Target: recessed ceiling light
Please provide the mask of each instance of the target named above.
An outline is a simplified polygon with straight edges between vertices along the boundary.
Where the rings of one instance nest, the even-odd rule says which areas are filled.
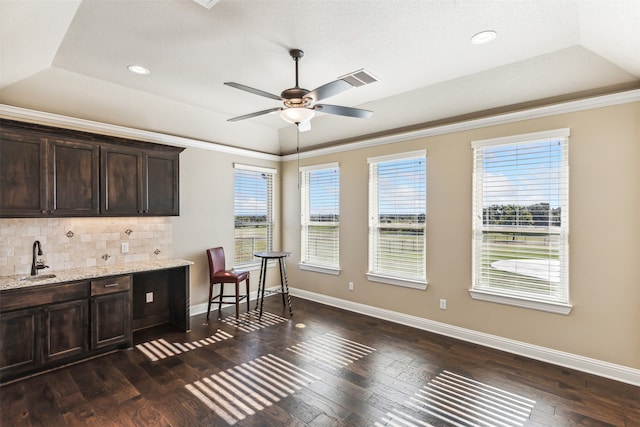
[[[492,41],[497,37],[497,33],[495,31],[491,30],[488,30],[477,33],[471,39],[471,43],[475,45],[481,45],[486,44]]]
[[[149,75],[151,71],[147,68],[143,66],[137,65],[129,65],[127,68],[130,72],[141,75]]]

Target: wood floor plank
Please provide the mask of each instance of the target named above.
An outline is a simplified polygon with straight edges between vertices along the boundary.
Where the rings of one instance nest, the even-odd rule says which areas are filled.
[[[472,404],[479,395],[472,387],[476,383],[535,402],[523,427],[615,426],[620,427],[640,427],[640,388],[404,326],[300,299],[293,299],[294,316],[290,317],[279,298],[266,298],[265,311],[285,319],[263,327],[244,330],[213,318],[207,322],[203,314],[192,318],[192,331],[184,333],[167,326],[154,327],[135,333],[135,344],[163,339],[165,343],[203,343],[180,352],[169,352],[159,360],[152,360],[139,349],[121,351],[29,378],[0,387],[0,426],[96,426],[100,427],[143,426],[278,426],[352,426],[451,427],[449,408],[436,410],[436,402],[418,397],[436,383],[442,393],[448,389],[440,383],[446,371],[465,379],[471,397],[456,403],[458,390],[445,399],[448,406]],[[207,384],[213,397],[199,396],[189,389],[196,383]],[[230,336],[222,340],[210,340],[219,330]],[[234,417],[212,408],[231,407]],[[233,310],[223,309],[223,316],[234,316]],[[499,425],[490,421],[485,427]],[[268,387],[280,390],[278,395]]]

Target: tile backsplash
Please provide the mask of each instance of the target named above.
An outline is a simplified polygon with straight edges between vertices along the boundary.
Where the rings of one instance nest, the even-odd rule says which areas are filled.
[[[134,218],[48,218],[26,219],[0,219],[0,276],[29,274],[31,269],[33,244],[36,239],[41,242],[43,255],[36,258],[44,260],[49,267],[40,273],[46,273],[75,268],[109,265],[171,258],[172,240],[172,219],[168,217],[138,217]],[[128,243],[128,253],[122,253],[122,243]]]

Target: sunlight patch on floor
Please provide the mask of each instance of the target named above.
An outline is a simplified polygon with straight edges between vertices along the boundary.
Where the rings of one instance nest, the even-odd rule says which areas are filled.
[[[313,374],[302,369],[272,354],[266,355],[186,385],[185,388],[230,425],[234,424],[258,412],[301,389],[319,378]]]
[[[181,343],[170,343],[163,339],[154,340],[136,345],[135,348],[143,353],[150,361],[156,361],[180,354],[188,351],[197,349],[207,345],[214,344],[233,337],[233,336],[224,331],[218,329],[216,333],[206,338],[189,342]]]
[[[409,427],[432,426],[427,422],[418,418],[421,414],[429,419],[435,418],[445,422],[452,426],[459,427],[484,426],[489,427],[518,427],[523,426],[531,414],[536,401],[487,384],[482,383],[455,373],[445,370],[433,379],[406,402],[405,407],[415,414],[413,416],[407,411],[395,410],[386,414],[380,421],[374,424],[379,427],[386,426],[405,426]]]
[[[286,348],[290,351],[311,360],[318,361],[333,367],[344,367],[353,362],[375,351],[376,349],[341,337],[331,333],[327,333],[296,345]]]
[[[268,312],[263,312],[262,317],[260,319],[257,311],[250,311],[239,315],[237,319],[233,316],[229,316],[223,319],[222,322],[246,332],[252,332],[267,327],[276,325],[276,324],[289,321],[288,319]]]

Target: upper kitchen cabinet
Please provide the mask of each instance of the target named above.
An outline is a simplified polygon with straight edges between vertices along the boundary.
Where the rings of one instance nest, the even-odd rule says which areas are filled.
[[[179,157],[177,153],[170,153],[152,152],[148,151],[144,153],[143,162],[146,172],[146,180],[144,183],[145,193],[146,213],[152,215],[179,215]]]
[[[97,145],[77,140],[67,139],[53,139],[48,142],[48,214],[63,216],[93,216],[99,214],[99,150]]]
[[[116,146],[102,146],[101,151],[102,190],[101,211],[107,215],[143,215],[156,216],[179,215],[179,210],[178,178],[179,174],[179,153],[171,152],[147,150]]]
[[[0,126],[0,217],[34,217],[46,215],[48,207],[47,194],[47,175],[46,171],[47,147],[47,139],[37,133],[25,132],[19,132],[4,126]]]
[[[143,185],[144,177],[142,152],[139,150],[116,146],[101,146],[101,212],[107,215],[125,215],[132,216],[144,214],[143,197]]]
[[[0,217],[91,216],[166,216],[179,214],[179,153],[184,149],[175,147],[46,126],[5,120],[0,120]]]

